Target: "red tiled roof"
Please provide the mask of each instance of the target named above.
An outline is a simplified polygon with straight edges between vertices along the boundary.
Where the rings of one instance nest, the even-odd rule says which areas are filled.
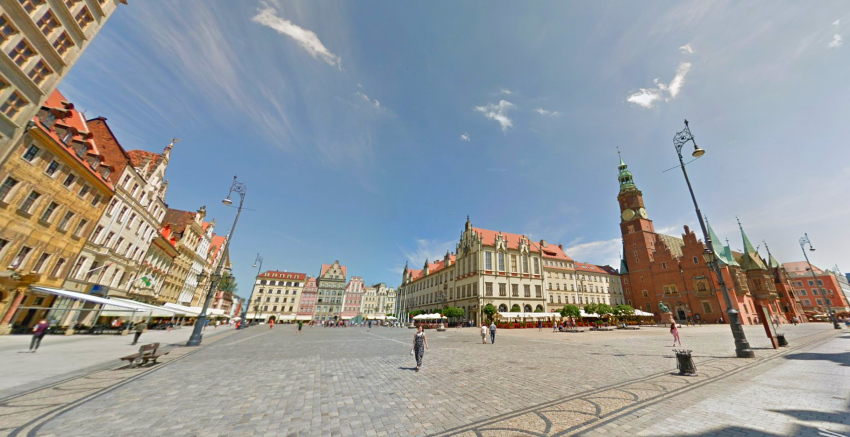
[[[599,266],[591,264],[576,262],[575,267],[576,271],[580,271],[598,273],[608,273]]]
[[[142,150],[131,150],[127,152],[130,157],[132,165],[136,168],[138,168],[146,175],[151,171],[153,167],[161,161],[162,157],[161,155],[156,153]]]
[[[103,117],[98,117],[93,119],[87,120],[86,124],[91,132],[105,163],[113,167],[115,173],[119,176],[130,162],[130,157],[118,141],[113,132],[107,123],[107,119]]]
[[[210,226],[210,222],[201,221],[203,222],[201,224],[203,232],[206,232],[209,226]]]
[[[227,237],[213,234],[210,247],[208,254],[209,254],[213,260],[217,257],[219,252],[222,248]]]
[[[322,264],[320,275],[321,276],[323,276],[332,266],[332,264]],[[346,266],[340,265],[342,272],[342,274],[345,278],[347,270]]]
[[[290,272],[282,271],[267,271],[262,273],[257,277],[262,278],[289,279],[304,280],[306,279],[307,275],[303,273]]]
[[[88,161],[78,156],[73,148],[65,144],[60,138],[55,129],[56,125],[69,127],[76,131],[69,142],[77,142],[87,145],[88,155],[95,156],[103,160],[89,130],[81,114],[74,109],[72,104],[66,105],[66,99],[58,90],[54,90],[43,104],[43,108],[51,108],[66,116],[57,116],[53,126],[48,127],[42,123],[38,116],[33,117],[33,120],[39,128],[69,153],[70,157],[83,165],[88,171],[112,190],[115,190],[110,180],[104,178],[99,171],[92,169]],[[103,162],[102,166],[113,168],[110,164]]]
[[[165,224],[171,224],[174,232],[182,235],[187,225],[193,221],[196,213],[194,212],[180,210],[169,208],[168,207],[162,221]]]
[[[563,250],[560,246],[549,244],[544,248],[538,243],[523,235],[503,232],[500,233],[506,241],[508,249],[518,249],[521,240],[524,236],[528,240],[529,246],[529,251],[533,253],[541,253],[544,258],[549,258],[573,261]],[[485,246],[494,246],[497,237],[500,232],[496,231],[473,227],[472,230],[476,233],[480,235]]]
[[[567,261],[573,261],[571,257],[568,256],[560,245],[547,244],[547,247],[540,247],[542,254],[543,258],[547,258],[556,259]],[[533,244],[538,244],[537,242]]]
[[[784,263],[782,265],[789,274],[811,274],[807,269],[809,268],[809,264],[805,261],[800,261],[796,262],[792,262]],[[813,265],[812,264],[812,268],[816,274],[824,274],[825,272],[821,269]]]
[[[613,275],[619,275],[619,274],[618,270],[608,265],[604,265],[606,266],[596,266],[598,267],[607,273]]]

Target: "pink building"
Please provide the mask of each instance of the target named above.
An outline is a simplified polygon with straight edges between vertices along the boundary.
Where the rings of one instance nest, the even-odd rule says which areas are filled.
[[[297,316],[309,316],[312,320],[315,310],[315,306],[317,298],[318,289],[316,281],[316,277],[307,277],[297,312]]]
[[[341,319],[344,321],[349,321],[353,319],[357,319],[361,314],[361,304],[365,286],[362,277],[353,276],[346,286],[344,295],[343,306],[341,313]]]

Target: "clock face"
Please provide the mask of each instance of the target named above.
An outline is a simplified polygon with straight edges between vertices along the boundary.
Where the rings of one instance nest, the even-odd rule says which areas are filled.
[[[635,216],[635,212],[631,209],[625,209],[622,214],[622,218],[624,221],[628,221],[632,220]]]
[[[646,211],[642,206],[640,209],[639,207],[638,213],[642,218],[647,219],[648,215]]]

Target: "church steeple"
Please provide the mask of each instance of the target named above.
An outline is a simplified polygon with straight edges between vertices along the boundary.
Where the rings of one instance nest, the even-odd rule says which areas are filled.
[[[740,220],[736,218],[742,235],[744,246],[744,253],[741,259],[741,266],[745,271],[756,270],[768,270],[748,238],[741,224]]]

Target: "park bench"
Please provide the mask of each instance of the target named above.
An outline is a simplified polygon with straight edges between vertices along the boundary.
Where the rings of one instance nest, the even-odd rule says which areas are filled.
[[[150,361],[154,364],[156,364],[157,360],[160,356],[168,354],[171,351],[160,351],[159,348],[160,344],[156,343],[141,346],[138,353],[119,358],[121,360],[130,362],[130,366],[133,368],[141,365],[146,364]]]
[[[575,333],[582,332],[586,331],[584,329],[576,328],[567,328],[560,331],[561,332],[566,332]]]
[[[594,330],[599,331],[614,331],[616,328],[612,326],[599,326],[595,328],[594,329]]]
[[[639,326],[629,325],[628,325],[623,329],[630,330],[639,330],[640,328]]]

